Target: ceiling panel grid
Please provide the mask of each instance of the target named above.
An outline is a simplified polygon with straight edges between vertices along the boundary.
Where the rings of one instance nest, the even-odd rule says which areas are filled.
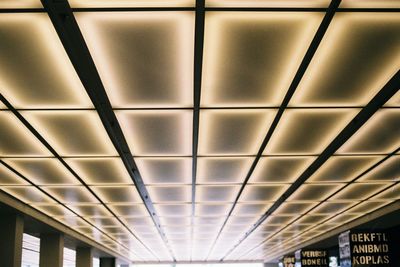
[[[146,262],[154,261],[257,260],[271,259],[294,244],[301,243],[399,199],[399,152],[400,142],[399,85],[400,53],[399,1],[352,0],[260,1],[236,0],[126,0],[122,1],[72,0],[56,3],[49,0],[0,1],[0,94],[0,145],[0,189],[121,254],[130,255],[133,261]],[[59,10],[67,12],[73,20],[59,22]]]

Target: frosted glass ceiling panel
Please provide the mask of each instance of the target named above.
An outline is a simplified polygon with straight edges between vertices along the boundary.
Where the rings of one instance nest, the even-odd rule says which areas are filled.
[[[74,13],[96,65],[113,107],[122,107],[126,108],[139,107],[187,107],[192,105],[193,79],[194,13],[190,12],[103,12],[90,13],[81,12]]]
[[[343,0],[340,6],[340,7],[347,8],[399,8],[400,6],[400,1],[398,0]]]
[[[315,157],[262,157],[258,163],[251,177],[250,178],[249,183],[290,183],[296,180],[301,174],[310,164]]]
[[[131,111],[126,110],[124,111],[115,111],[129,146],[132,153],[137,156],[164,156],[169,155],[190,156],[192,152],[192,112],[179,110]]]
[[[266,148],[263,153],[264,155],[273,154],[319,154],[338,134],[356,114],[358,110],[354,109],[290,109],[285,111]]]
[[[259,109],[253,110],[202,110],[200,116],[199,149],[199,155],[252,155],[256,154],[269,127],[276,111],[269,109],[265,110]]]
[[[193,7],[195,4],[195,0],[136,0],[68,0],[72,8],[99,7]]]
[[[114,147],[109,138],[96,111],[63,111],[25,111],[21,113],[57,152],[63,156],[78,156],[82,155],[107,156],[113,156],[117,154]]]
[[[255,13],[237,12],[213,12],[206,14],[202,93],[201,105],[209,107],[218,106],[279,106],[311,41],[323,15],[319,13],[301,13],[259,12]]]
[[[49,185],[54,184],[75,185],[80,184],[79,180],[72,175],[72,173],[65,168],[58,159],[42,158],[33,158],[29,159],[5,159],[4,162],[5,162],[32,182],[37,185]]]
[[[2,13],[0,16],[0,32],[1,36],[0,49],[0,75],[2,78],[0,81],[0,92],[15,108],[55,108],[92,107],[92,104],[73,67],[47,14],[45,13]],[[1,6],[4,1],[0,1],[0,8]],[[16,3],[25,1],[12,1]]]
[[[100,198],[103,202],[108,203],[142,203],[142,200],[135,186],[131,185],[133,186],[99,186],[91,187],[91,188]]]
[[[244,180],[250,168],[251,163],[255,159],[248,157],[231,157],[233,158],[225,157],[208,157],[204,158],[197,158],[197,178],[196,182],[199,184],[237,183],[242,183]]]
[[[374,194],[388,186],[390,184],[382,183],[353,183],[355,184],[351,184],[333,196],[332,195],[331,200],[361,200],[366,199],[370,196]]]
[[[100,202],[90,193],[90,191],[83,186],[46,186],[41,188],[48,193],[53,196],[62,203],[67,203],[65,204],[74,203],[96,203]]]
[[[240,198],[239,197],[239,202],[263,202],[274,201],[278,199],[284,192],[289,186],[290,185],[279,185],[273,184],[275,185],[247,185],[244,190]]]
[[[65,159],[68,164],[85,182],[85,183],[90,185],[97,184],[133,184],[133,182],[127,171],[120,158],[69,158]]]
[[[334,156],[329,158],[326,163],[315,172],[308,180],[308,182],[342,182],[349,181],[355,178],[364,171],[370,167],[381,159],[381,157],[367,156]]]
[[[295,0],[206,0],[206,7],[327,7],[329,4],[329,0],[305,0],[301,1]]]
[[[377,112],[338,150],[338,153],[391,153],[400,146],[400,109],[382,109]]]
[[[29,183],[10,170],[6,167],[0,164],[0,185],[28,185]]]
[[[0,8],[43,8],[43,7],[40,0],[1,0],[0,3]]]
[[[369,181],[400,181],[400,156],[392,156],[392,157],[388,159],[372,170],[365,175],[361,177],[358,181],[368,182]]]
[[[139,171],[145,184],[174,184],[178,183],[183,184],[192,184],[192,158],[136,158],[135,161],[139,169]]]
[[[325,199],[345,185],[346,184],[335,184],[331,183],[333,184],[304,184],[299,187],[288,199],[288,201],[320,201]]]
[[[370,100],[400,68],[400,54],[398,50],[400,43],[400,18],[397,13],[375,13],[361,12],[353,13],[341,12],[336,14],[310,65],[294,95],[290,104],[294,106],[353,106],[366,105]]]
[[[168,203],[173,202],[187,202],[185,203],[191,202],[191,186],[149,186],[147,187],[150,197],[153,202],[157,203],[168,202]]]
[[[50,153],[30,131],[10,112],[4,111],[0,111],[0,157],[25,156],[50,156]]]
[[[200,185],[196,186],[196,202],[233,202],[235,199],[240,188],[239,186],[225,185],[213,185],[207,186]]]
[[[9,186],[5,187],[0,187],[0,189],[8,193],[18,199],[26,203],[55,203],[55,201],[35,187],[33,186]]]

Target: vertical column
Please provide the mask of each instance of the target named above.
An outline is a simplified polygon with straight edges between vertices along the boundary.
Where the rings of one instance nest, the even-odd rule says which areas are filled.
[[[116,262],[115,258],[100,258],[100,267],[116,267]]]
[[[0,220],[0,266],[15,267],[20,267],[22,262],[22,242],[24,226],[24,222],[22,216],[16,214],[8,213],[0,214],[1,219]]]
[[[62,234],[56,233],[50,234],[41,234],[40,239],[40,256],[39,267],[63,267],[63,258],[64,242],[64,238]]]
[[[92,267],[93,265],[93,261],[92,248],[88,247],[78,247],[76,250],[76,267]]]

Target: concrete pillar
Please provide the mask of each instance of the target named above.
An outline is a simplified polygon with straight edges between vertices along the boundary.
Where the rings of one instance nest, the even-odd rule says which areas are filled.
[[[39,267],[63,267],[63,257],[64,243],[64,239],[63,234],[53,233],[51,234],[41,234],[40,239],[40,256]]]
[[[116,267],[116,262],[115,258],[100,258],[100,267]]]
[[[22,260],[22,244],[24,225],[24,221],[21,215],[9,213],[2,213],[0,216],[0,266],[15,267],[20,267]]]
[[[93,261],[92,248],[88,247],[78,247],[76,250],[76,267],[93,267]]]

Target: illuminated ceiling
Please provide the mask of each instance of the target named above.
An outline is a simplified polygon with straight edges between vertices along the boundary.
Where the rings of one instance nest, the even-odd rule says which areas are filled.
[[[400,0],[303,0],[247,0],[134,0],[104,1],[93,0],[51,1],[19,0],[0,2],[0,189],[121,255],[125,255],[136,262],[272,260],[286,250],[400,199],[400,72]]]

